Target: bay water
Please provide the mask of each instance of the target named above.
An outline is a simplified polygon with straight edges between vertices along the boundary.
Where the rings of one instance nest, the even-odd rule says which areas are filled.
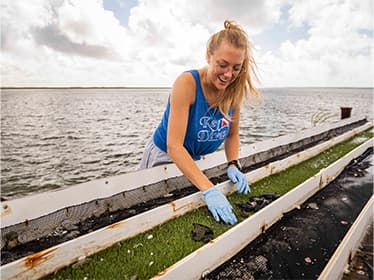
[[[96,89],[1,89],[1,196],[5,198],[13,198],[64,187],[96,179],[108,177],[134,171],[141,158],[145,145],[160,121],[171,89],[160,88]],[[373,119],[373,88],[264,88],[261,98],[252,98],[243,105],[241,113],[240,132],[241,146],[327,123],[340,120],[341,107],[352,107],[352,116]]]

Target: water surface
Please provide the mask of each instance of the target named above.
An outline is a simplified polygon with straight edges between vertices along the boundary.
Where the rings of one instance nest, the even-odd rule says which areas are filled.
[[[1,187],[2,197],[15,197],[120,174],[133,171],[141,157],[144,146],[160,120],[170,92],[170,89],[14,89],[1,91]],[[263,103],[251,102],[242,108],[240,132],[242,145],[251,143],[297,131],[327,122],[334,122],[340,120],[340,107],[353,107],[352,116],[373,117],[373,90],[357,88],[271,88],[263,90]]]

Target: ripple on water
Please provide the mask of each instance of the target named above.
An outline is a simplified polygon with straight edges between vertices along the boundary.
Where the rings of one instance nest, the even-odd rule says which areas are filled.
[[[144,147],[161,119],[165,105],[171,90],[96,90],[74,90],[74,94],[68,90],[47,90],[5,90],[1,92],[1,160],[2,176],[1,180],[2,194],[11,197],[75,184],[91,180],[133,171],[141,159]],[[254,108],[243,106],[241,113],[241,125],[240,132],[242,145],[248,144],[275,137],[281,134],[292,133],[312,126],[311,117],[320,110],[335,115],[346,102],[353,106],[352,117],[360,114],[369,116],[373,116],[372,93],[368,90],[359,89],[359,94],[352,95],[352,89],[319,89],[320,98],[315,98],[313,89],[263,89],[264,100],[263,104]],[[327,122],[337,121],[328,118]]]

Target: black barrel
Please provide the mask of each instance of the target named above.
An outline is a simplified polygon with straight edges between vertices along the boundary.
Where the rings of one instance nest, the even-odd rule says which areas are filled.
[[[350,118],[351,116],[352,107],[340,107],[341,109],[341,119]]]

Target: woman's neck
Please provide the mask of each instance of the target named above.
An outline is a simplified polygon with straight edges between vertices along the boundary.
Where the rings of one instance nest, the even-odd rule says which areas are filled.
[[[211,80],[208,76],[208,71],[207,67],[205,67],[200,70],[201,78],[201,83],[203,91],[203,93],[207,101],[210,105],[215,105],[223,93],[223,91],[219,91],[214,85]]]

